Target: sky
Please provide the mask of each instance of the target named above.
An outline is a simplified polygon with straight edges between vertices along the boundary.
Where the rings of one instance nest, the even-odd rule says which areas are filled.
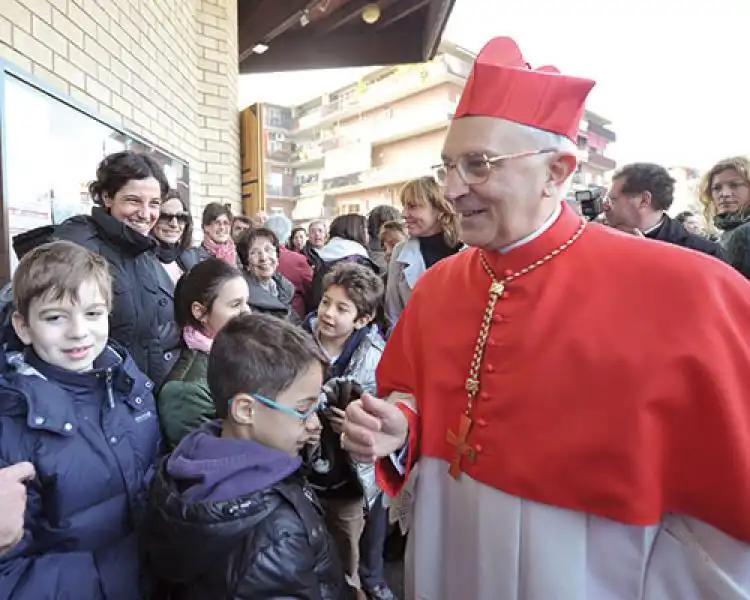
[[[672,166],[688,166],[705,169],[725,156],[750,153],[750,85],[744,79],[748,72],[748,29],[750,21],[750,0],[483,0],[457,0],[443,37],[476,53],[493,36],[505,35],[514,37],[531,66],[554,64],[564,73],[597,80],[586,107],[611,120],[619,141],[607,151],[620,164],[635,161],[650,161]],[[248,76],[240,78],[240,107],[258,101],[294,104],[356,79],[363,70],[345,70]]]

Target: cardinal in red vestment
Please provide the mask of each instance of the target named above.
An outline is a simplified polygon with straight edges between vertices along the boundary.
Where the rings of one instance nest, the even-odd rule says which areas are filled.
[[[377,373],[379,398],[368,396],[348,408],[341,442],[358,461],[377,461],[378,482],[389,496],[397,495],[407,480],[414,483],[414,500],[407,560],[407,597],[422,600],[733,600],[750,598],[750,283],[723,262],[683,248],[633,236],[582,220],[562,200],[565,182],[576,169],[576,133],[593,81],[562,75],[552,67],[530,68],[513,40],[498,37],[479,53],[448,133],[436,175],[461,218],[462,234],[470,249],[438,263],[421,277],[387,344]]]

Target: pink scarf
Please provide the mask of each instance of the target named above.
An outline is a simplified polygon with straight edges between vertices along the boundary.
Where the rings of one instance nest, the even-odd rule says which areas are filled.
[[[231,239],[226,244],[218,244],[212,240],[208,236],[204,236],[203,245],[213,256],[233,266],[237,266],[237,262],[236,247],[234,243]]]
[[[185,326],[183,329],[183,338],[186,345],[190,350],[197,350],[209,355],[213,343],[213,339],[196,329],[190,326]]]

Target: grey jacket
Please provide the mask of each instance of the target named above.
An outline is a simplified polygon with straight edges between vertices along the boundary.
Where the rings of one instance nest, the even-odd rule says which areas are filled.
[[[376,394],[376,370],[386,343],[378,331],[377,327],[373,325],[368,332],[353,354],[346,369],[341,377],[335,378],[341,380],[353,380],[360,384],[366,393]],[[375,470],[373,464],[353,463],[357,473],[357,477],[363,490],[367,506],[371,506],[380,493],[375,480]],[[310,323],[312,331],[315,331],[315,318]]]
[[[376,376],[376,370],[385,346],[385,342],[375,326],[371,326],[368,334],[354,353],[343,376],[357,381],[362,387],[364,391],[373,395],[377,393]],[[368,506],[372,506],[380,491],[375,480],[375,469],[373,464],[355,463],[358,477],[364,491],[364,495]]]
[[[389,327],[393,327],[404,308],[418,279],[426,271],[426,265],[420,249],[419,238],[409,238],[395,246],[388,268],[385,298],[386,315]],[[464,244],[461,248],[462,251],[469,247]]]

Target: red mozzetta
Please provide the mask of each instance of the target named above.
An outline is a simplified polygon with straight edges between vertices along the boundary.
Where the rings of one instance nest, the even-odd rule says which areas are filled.
[[[494,312],[480,375],[481,383],[467,440],[475,459],[461,458],[461,474],[515,496],[636,525],[657,524],[665,513],[677,513],[698,518],[747,543],[750,538],[750,283],[728,266],[712,258],[671,245],[639,239],[591,223],[575,243],[540,268],[507,284]],[[448,432],[456,433],[467,405],[466,382],[475,343],[487,303],[490,280],[480,262],[479,251],[471,249],[440,262],[421,277],[387,345],[377,373],[381,397],[396,391],[414,394],[418,415],[403,407],[410,420],[409,469],[420,454],[445,460],[445,478],[457,452]],[[486,254],[498,279],[530,265],[570,239],[580,226],[580,219],[565,205],[561,216],[543,235],[505,254]],[[387,493],[395,496],[404,481],[385,460],[378,465],[379,482]]]

